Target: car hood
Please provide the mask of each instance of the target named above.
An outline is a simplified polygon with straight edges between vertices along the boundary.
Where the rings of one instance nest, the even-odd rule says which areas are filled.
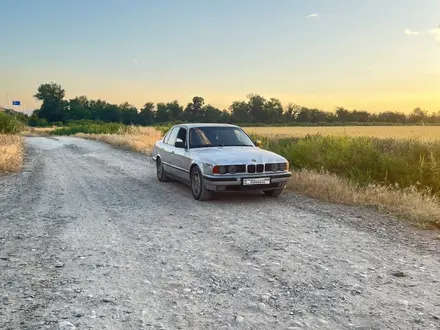
[[[285,158],[275,153],[255,147],[210,147],[208,148],[192,149],[193,157],[200,161],[216,165],[241,164],[246,164],[253,163],[257,164],[277,162],[286,162]]]

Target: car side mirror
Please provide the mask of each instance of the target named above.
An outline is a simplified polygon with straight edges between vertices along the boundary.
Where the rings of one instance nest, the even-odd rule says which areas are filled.
[[[185,148],[185,143],[182,139],[178,138],[177,138],[175,143],[175,147],[178,148]]]
[[[260,147],[262,145],[262,141],[260,140],[255,140],[254,142],[255,146]]]

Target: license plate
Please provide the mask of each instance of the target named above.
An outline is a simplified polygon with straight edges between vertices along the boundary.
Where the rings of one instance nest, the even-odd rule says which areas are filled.
[[[253,185],[270,184],[271,182],[270,178],[249,178],[247,179],[243,179],[243,185]]]

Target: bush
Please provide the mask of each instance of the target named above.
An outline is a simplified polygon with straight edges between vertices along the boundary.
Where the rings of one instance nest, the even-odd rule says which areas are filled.
[[[17,134],[21,132],[24,128],[24,124],[13,116],[0,112],[0,134]]]
[[[164,135],[176,124],[168,123],[167,124],[159,125],[155,125],[154,128],[162,133],[162,135]]]
[[[32,115],[29,119],[28,121],[28,125],[32,127],[49,127],[49,124],[46,119],[41,119],[36,116]]]
[[[421,189],[429,189],[436,194],[440,194],[440,142],[423,142],[418,140],[390,139],[383,139],[367,137],[344,137],[312,135],[301,138],[289,138],[275,139],[261,138],[264,148],[280,154],[287,158],[294,169],[324,170],[349,179],[363,186],[375,183],[403,187],[417,186]]]

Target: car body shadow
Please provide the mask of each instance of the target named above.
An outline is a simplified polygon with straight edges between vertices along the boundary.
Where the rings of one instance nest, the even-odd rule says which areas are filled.
[[[265,196],[263,192],[259,191],[227,191],[223,192],[216,192],[212,194],[212,198],[208,201],[198,203],[226,203],[230,204],[232,203],[236,204],[245,203],[256,203],[260,204],[265,201],[275,201],[278,199]],[[193,199],[190,186],[177,180],[172,180],[166,183],[171,185],[175,191],[175,192],[189,197],[195,201],[193,202],[199,202]]]

